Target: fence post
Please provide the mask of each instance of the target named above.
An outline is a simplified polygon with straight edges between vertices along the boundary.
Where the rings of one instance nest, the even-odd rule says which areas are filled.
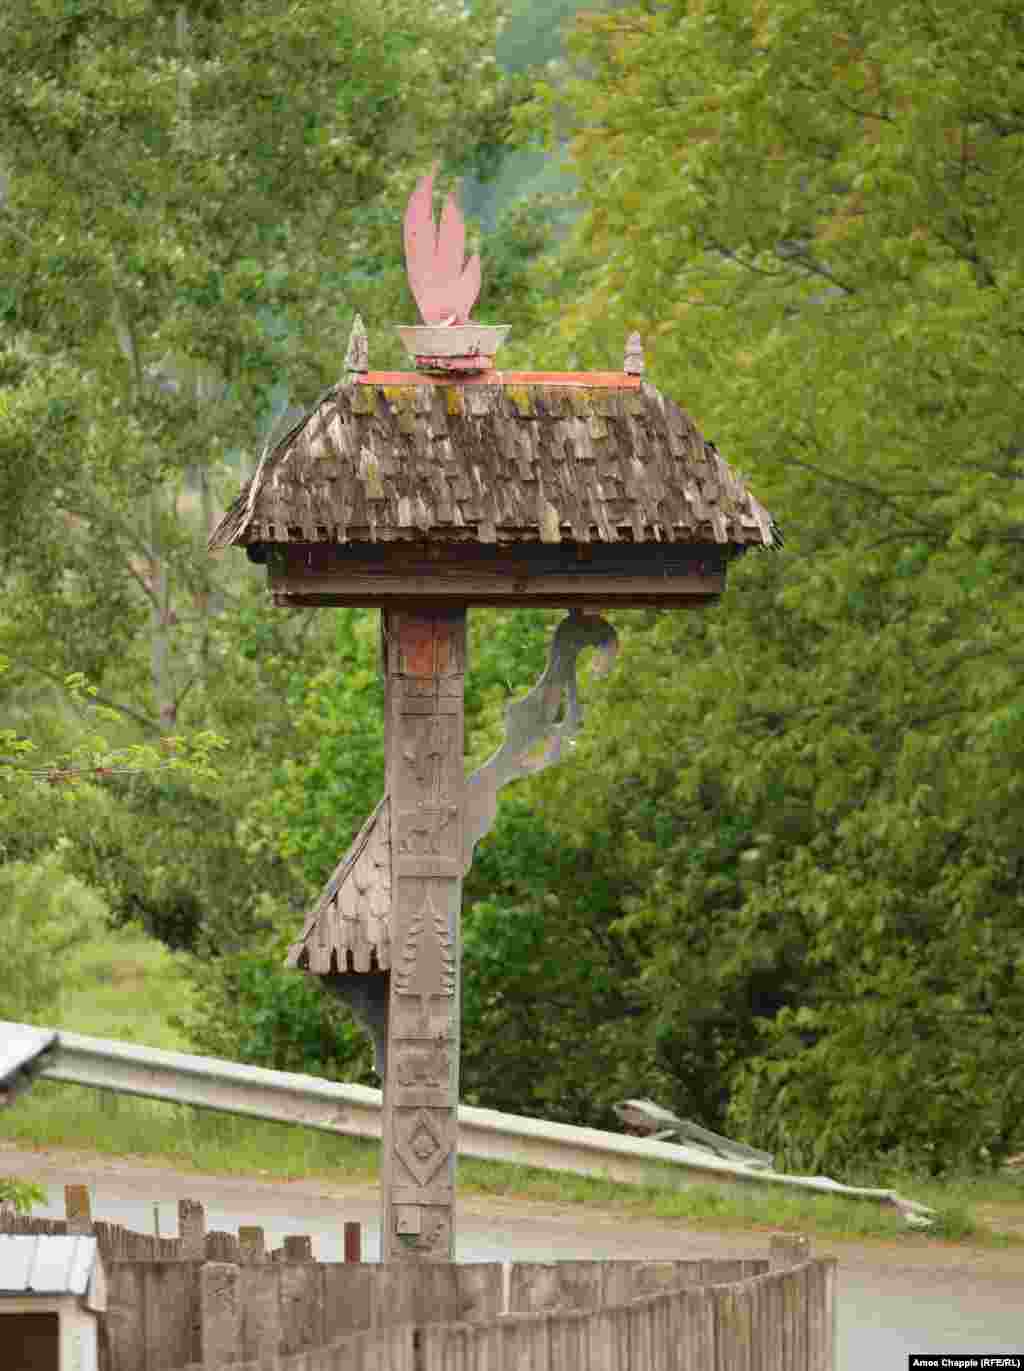
[[[223,1262],[240,1262],[240,1255],[238,1238],[229,1232],[216,1230],[206,1233],[204,1243],[204,1254],[205,1260]]]
[[[826,1259],[824,1275],[825,1358],[821,1371],[834,1371],[838,1364],[838,1327],[836,1317],[836,1298],[837,1262],[835,1258]]]
[[[805,1235],[797,1234],[776,1234],[771,1237],[770,1260],[770,1270],[776,1270],[798,1265],[809,1260],[811,1255],[809,1238]]]
[[[202,1203],[188,1199],[179,1199],[178,1204],[178,1223],[181,1259],[202,1261],[205,1257],[205,1215]]]
[[[345,1221],[344,1226],[344,1263],[358,1263],[362,1262],[361,1245],[361,1223],[357,1221]]]
[[[214,1367],[240,1361],[240,1352],[242,1313],[239,1286],[240,1268],[233,1263],[207,1262],[200,1270],[200,1305],[202,1362],[204,1366]]]
[[[66,1235],[92,1236],[94,1231],[91,1216],[90,1198],[88,1188],[79,1184],[65,1185]]]
[[[243,1264],[263,1264],[266,1259],[264,1229],[259,1226],[240,1226],[238,1232],[240,1259]]]
[[[284,1238],[283,1260],[290,1262],[313,1262],[311,1243],[311,1237],[307,1235],[289,1235]]]

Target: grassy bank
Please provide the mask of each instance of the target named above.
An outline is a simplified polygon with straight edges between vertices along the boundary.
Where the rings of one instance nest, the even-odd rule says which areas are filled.
[[[941,1240],[990,1245],[1024,1242],[1024,1184],[1013,1179],[984,1178],[938,1183],[894,1175],[874,1181],[939,1210],[939,1223],[927,1235],[910,1231],[897,1213],[870,1202],[757,1185],[689,1183],[668,1167],[652,1173],[651,1185],[640,1186],[468,1159],[459,1162],[459,1186],[466,1191],[571,1205],[583,1205],[721,1229],[751,1230],[793,1228],[820,1236],[899,1239],[916,1245]],[[377,1178],[377,1145],[296,1126],[246,1119],[156,1101],[108,1095],[82,1087],[43,1081],[0,1117],[0,1137],[26,1148],[77,1148],[110,1155],[142,1157],[209,1174],[240,1174],[283,1179],[322,1177],[337,1183],[373,1183]],[[81,949],[74,988],[67,995],[57,1026],[97,1036],[127,1039],[173,1050],[190,1048],[166,1024],[166,1013],[181,1006],[184,990],[176,963],[160,946],[136,931]]]

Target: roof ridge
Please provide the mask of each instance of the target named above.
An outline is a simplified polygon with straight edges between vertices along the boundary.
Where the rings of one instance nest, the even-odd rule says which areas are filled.
[[[579,387],[603,389],[639,390],[643,383],[641,377],[623,372],[584,372],[508,371],[496,369],[472,374],[385,371],[370,371],[352,375],[352,385],[435,385],[439,386],[488,385],[521,385],[526,384]]]

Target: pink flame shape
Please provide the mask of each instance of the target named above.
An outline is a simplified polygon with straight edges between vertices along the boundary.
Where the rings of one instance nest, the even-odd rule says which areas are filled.
[[[432,201],[436,165],[418,184],[409,200],[404,221],[404,240],[409,284],[425,324],[466,323],[479,294],[481,283],[480,260],[477,253],[465,264],[465,224],[453,195],[449,195],[442,212],[439,229],[435,229]]]

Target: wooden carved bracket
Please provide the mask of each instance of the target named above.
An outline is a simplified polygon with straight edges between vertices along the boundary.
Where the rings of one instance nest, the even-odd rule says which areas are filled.
[[[307,923],[302,938],[289,951],[289,966],[311,965],[324,986],[348,1004],[374,1040],[376,1072],[386,1075],[392,957],[400,983],[396,987],[408,1021],[403,1034],[429,1044],[444,1027],[447,1011],[437,992],[451,993],[452,951],[438,922],[440,910],[426,907],[409,930],[416,945],[424,938],[428,956],[442,959],[444,976],[428,990],[409,979],[408,946],[392,946],[393,856],[452,878],[469,869],[476,843],[492,828],[496,815],[498,790],[510,781],[537,772],[557,761],[582,727],[582,715],[576,687],[576,665],[581,650],[597,648],[599,675],[610,669],[618,644],[613,627],[597,616],[573,613],[556,628],[545,672],[528,694],[506,708],[506,740],[488,761],[467,779],[462,840],[438,773],[438,753],[444,728],[439,715],[424,716],[424,727],[405,739],[400,754],[407,769],[438,807],[421,806],[397,815],[392,832],[390,795],[384,797],[332,877]],[[402,1068],[415,1074],[422,1067],[418,1064]],[[350,966],[359,952],[363,961]],[[338,971],[330,972],[334,955]]]
[[[509,782],[543,770],[561,757],[563,742],[571,746],[582,725],[582,711],[577,694],[576,665],[580,651],[593,646],[600,654],[594,670],[601,676],[611,669],[619,643],[614,628],[600,617],[574,611],[556,628],[546,669],[532,690],[523,699],[511,702],[506,709],[506,739],[500,748],[467,780],[463,859],[466,872],[470,868],[476,843],[490,831],[497,813],[497,791]],[[536,753],[543,744],[545,749],[538,757]],[[559,721],[564,699],[564,715]]]

